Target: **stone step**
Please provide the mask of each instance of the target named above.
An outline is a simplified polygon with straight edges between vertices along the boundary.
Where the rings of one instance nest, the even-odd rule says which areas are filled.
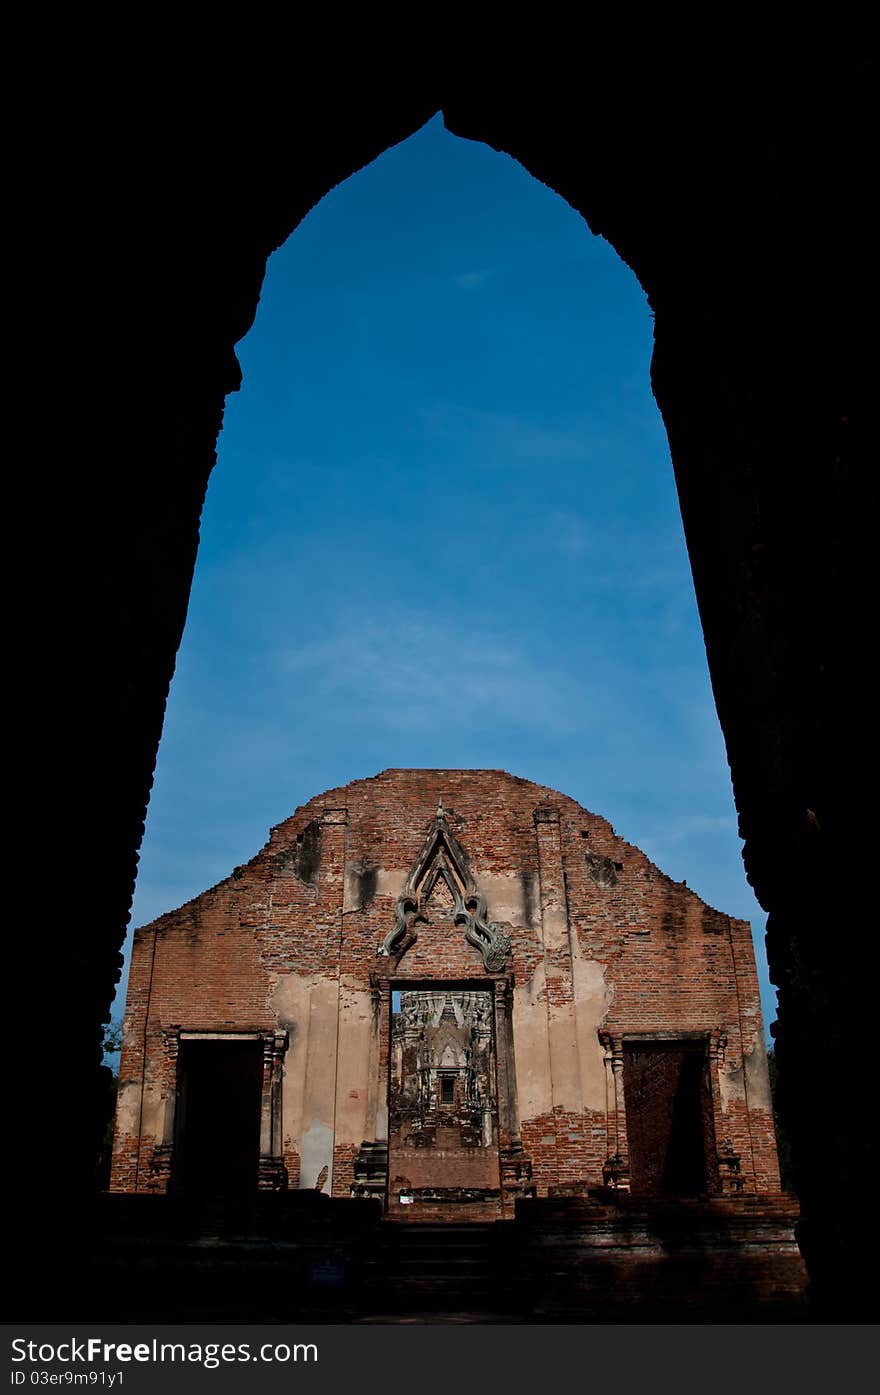
[[[415,1247],[395,1248],[379,1247],[367,1253],[387,1263],[400,1261],[430,1264],[435,1260],[457,1259],[464,1263],[492,1263],[495,1258],[494,1252],[488,1248],[456,1246],[446,1247],[438,1244],[424,1247]]]
[[[387,1284],[365,1287],[361,1291],[361,1303],[365,1301],[371,1308],[386,1311],[432,1310],[437,1311],[466,1311],[470,1309],[487,1312],[508,1310],[509,1299],[496,1294],[489,1288],[481,1286],[469,1286],[435,1283],[403,1287]]]
[[[434,1224],[425,1223],[385,1222],[382,1228],[383,1239],[399,1240],[405,1243],[416,1243],[429,1238],[460,1239],[476,1242],[488,1242],[497,1233],[493,1222],[486,1223],[476,1222],[460,1225],[450,1225],[442,1222]]]
[[[440,1281],[462,1284],[483,1284],[491,1287],[496,1277],[488,1266],[477,1270],[456,1265],[437,1265],[428,1268],[419,1267],[403,1268],[389,1268],[361,1271],[367,1278],[373,1273],[378,1279],[386,1275],[390,1282],[405,1284]]]

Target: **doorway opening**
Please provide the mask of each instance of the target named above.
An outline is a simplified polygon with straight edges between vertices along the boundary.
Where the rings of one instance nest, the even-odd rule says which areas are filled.
[[[479,1219],[500,1214],[500,1195],[497,1065],[492,988],[458,984],[403,987],[393,991],[389,1062],[389,1215],[405,1219]]]
[[[624,1091],[632,1193],[647,1196],[691,1197],[718,1190],[717,1159],[706,1041],[680,1040],[624,1042]]]
[[[172,1190],[200,1201],[242,1202],[257,1192],[259,1172],[263,1044],[261,1040],[220,1040],[181,1041],[178,1059],[178,1085]]]

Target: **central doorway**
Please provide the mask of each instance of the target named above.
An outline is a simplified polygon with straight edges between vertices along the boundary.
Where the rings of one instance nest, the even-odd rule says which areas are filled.
[[[413,1220],[480,1220],[501,1215],[497,1067],[492,988],[451,984],[400,988],[393,991],[389,1063],[389,1217]]]

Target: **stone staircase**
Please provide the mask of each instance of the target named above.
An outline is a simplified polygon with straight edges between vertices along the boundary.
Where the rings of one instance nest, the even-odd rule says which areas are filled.
[[[385,1219],[378,1201],[329,1198],[313,1191],[258,1196],[248,1208],[194,1205],[166,1197],[113,1195],[101,1198],[86,1230],[66,1236],[63,1246],[33,1256],[35,1277],[52,1270],[59,1299],[58,1320],[90,1320],[96,1311],[112,1322],[545,1323],[803,1322],[808,1319],[805,1269],[793,1235],[798,1203],[783,1194],[668,1202],[605,1194],[519,1200],[515,1220],[453,1222]],[[45,1311],[43,1287],[17,1294],[18,1318]]]
[[[453,1224],[442,1222],[403,1222],[387,1221],[382,1224],[375,1248],[363,1257],[359,1281],[359,1295],[365,1322],[379,1322],[423,1315],[426,1321],[518,1322],[523,1320],[516,1308],[512,1286],[509,1247],[512,1240],[510,1225],[502,1222]]]

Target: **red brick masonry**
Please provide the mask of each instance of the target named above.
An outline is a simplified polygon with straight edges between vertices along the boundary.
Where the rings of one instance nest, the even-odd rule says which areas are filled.
[[[277,827],[261,852],[215,887],[136,932],[128,992],[111,1190],[161,1192],[179,1182],[187,1125],[180,1112],[182,1062],[190,1041],[261,1041],[263,1088],[252,1109],[259,1112],[259,1164],[253,1175],[262,1189],[317,1187],[332,1196],[378,1195],[399,1215],[460,1219],[512,1214],[517,1197],[584,1194],[602,1185],[621,1191],[738,1196],[779,1194],[779,1180],[757,979],[749,925],[706,906],[686,885],[673,882],[599,817],[554,791],[499,771],[390,770],[318,796]],[[412,1201],[402,1204],[387,1170],[392,993],[409,986],[488,991],[497,1097],[486,1117],[483,1140],[451,1147],[448,1128],[434,1156],[410,1143]],[[221,1117],[202,1157],[231,1146]],[[479,923],[487,927],[495,950],[481,948]],[[475,1177],[495,1186],[467,1188]]]

